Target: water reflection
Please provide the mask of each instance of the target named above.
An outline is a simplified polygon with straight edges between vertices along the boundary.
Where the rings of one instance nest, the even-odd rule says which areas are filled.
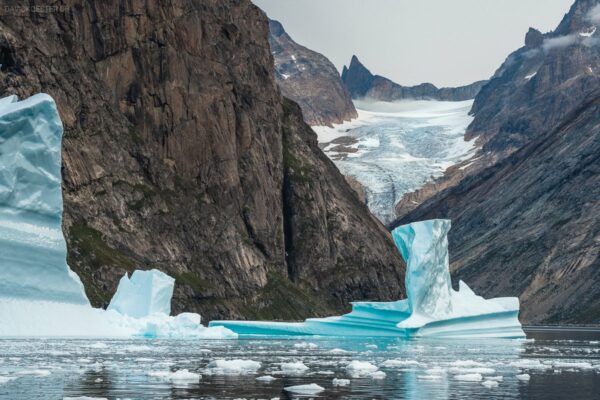
[[[441,340],[346,340],[342,339],[213,341],[209,342],[145,340],[128,341],[60,340],[0,340],[0,399],[56,398],[84,396],[113,399],[120,398],[195,399],[274,398],[371,398],[378,399],[401,398],[411,399],[500,398],[515,399],[592,398],[600,392],[600,338],[597,332],[583,340],[568,332],[536,334],[536,341],[484,340],[445,341]],[[253,360],[261,363],[259,370],[248,372],[243,369],[222,371],[209,367],[209,362],[216,359],[237,360]],[[385,378],[368,373],[356,378],[351,377],[346,367],[353,360],[368,362],[384,373]],[[286,392],[286,387],[312,383],[322,386],[325,390],[318,394],[299,395]],[[303,363],[307,368],[305,372],[282,371],[282,363]],[[333,386],[333,378],[350,380],[348,386]],[[171,373],[184,369],[190,373],[182,379]],[[266,375],[274,377],[273,381],[260,381],[255,378]],[[529,374],[530,381],[516,379],[518,374]],[[194,381],[194,374],[203,375]]]

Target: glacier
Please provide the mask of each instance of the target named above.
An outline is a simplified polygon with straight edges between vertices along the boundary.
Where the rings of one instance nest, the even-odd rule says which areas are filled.
[[[420,188],[427,182],[442,175],[447,168],[473,156],[476,148],[474,140],[464,141],[464,132],[473,118],[469,113],[473,100],[454,102],[426,100],[405,100],[394,102],[386,102],[364,99],[354,101],[358,114],[358,118],[332,127],[322,126],[312,126],[313,130],[317,133],[319,143],[325,153],[336,165],[344,175],[353,177],[364,186],[367,205],[373,214],[386,224],[392,222],[396,217],[395,205],[400,201],[404,194]]]
[[[20,102],[14,95],[0,99],[0,337],[95,337],[124,338],[139,337],[220,339],[238,337],[234,333],[223,327],[209,328],[202,326],[200,315],[191,313],[170,316],[170,306],[174,285],[174,279],[157,270],[132,272],[131,280],[127,275],[122,278],[107,311],[91,307],[79,277],[66,264],[67,249],[61,226],[63,206],[61,186],[61,144],[63,128],[54,100],[46,94],[38,94]]]
[[[412,223],[398,227],[392,233],[394,241],[407,264],[406,279],[407,299],[391,302],[354,302],[350,313],[340,316],[307,319],[303,322],[223,321],[211,321],[210,327],[222,326],[244,336],[300,336],[304,335],[381,337],[386,336],[406,338],[421,337],[465,338],[524,338],[525,334],[518,319],[519,299],[514,297],[486,299],[476,295],[463,281],[459,282],[459,291],[452,289],[450,276],[447,234],[451,226],[450,221],[437,219]]]

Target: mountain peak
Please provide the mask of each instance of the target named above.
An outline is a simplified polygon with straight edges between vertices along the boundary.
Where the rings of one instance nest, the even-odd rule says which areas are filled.
[[[284,28],[282,24],[278,21],[277,20],[269,19],[269,27],[271,35],[278,37],[279,36],[286,33]]]
[[[538,30],[534,28],[530,27],[525,37],[525,47],[536,48],[540,46],[541,46],[544,40],[544,35]]]
[[[353,55],[348,68],[344,67],[342,73],[342,80],[348,89],[353,98],[357,98],[364,97],[370,87],[373,80],[375,78],[371,72],[361,63],[356,55]]]

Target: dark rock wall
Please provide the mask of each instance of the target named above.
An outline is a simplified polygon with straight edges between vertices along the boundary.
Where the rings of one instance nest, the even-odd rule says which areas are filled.
[[[302,121],[298,108],[285,102],[277,89],[268,39],[268,18],[247,0],[185,0],[177,2],[113,1],[66,1],[48,12],[32,12],[29,8],[13,7],[0,18],[0,94],[25,97],[41,91],[51,94],[57,102],[64,125],[63,158],[64,231],[68,242],[70,265],[81,277],[92,303],[98,307],[110,299],[122,274],[137,268],[158,268],[177,278],[173,311],[197,311],[208,318],[299,318],[344,310],[351,299],[371,298],[392,299],[402,297],[403,264],[388,234],[359,202],[342,177],[316,146],[314,134]]]

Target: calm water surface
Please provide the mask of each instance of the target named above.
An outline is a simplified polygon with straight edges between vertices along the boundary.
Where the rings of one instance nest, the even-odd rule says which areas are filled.
[[[382,339],[350,340],[346,339],[191,341],[134,340],[128,341],[94,340],[0,340],[0,399],[60,399],[72,397],[151,399],[264,399],[281,398],[382,399],[600,399],[600,331],[576,331],[549,329],[528,329],[528,340],[520,341],[506,340],[415,340],[409,341]],[[258,369],[221,370],[210,367],[209,362],[220,359],[231,360],[252,360],[261,364]],[[326,389],[321,393],[303,396],[287,393],[283,387],[313,383]],[[366,370],[361,377],[352,376],[362,371],[348,371],[347,366],[354,360],[369,362],[385,374],[371,374]],[[203,376],[196,382],[188,379],[173,379],[169,373],[183,369]],[[333,386],[333,378],[350,380],[348,386]],[[268,383],[255,378],[269,374],[276,379]],[[302,372],[300,364],[286,365],[286,363],[304,363],[307,368]]]

